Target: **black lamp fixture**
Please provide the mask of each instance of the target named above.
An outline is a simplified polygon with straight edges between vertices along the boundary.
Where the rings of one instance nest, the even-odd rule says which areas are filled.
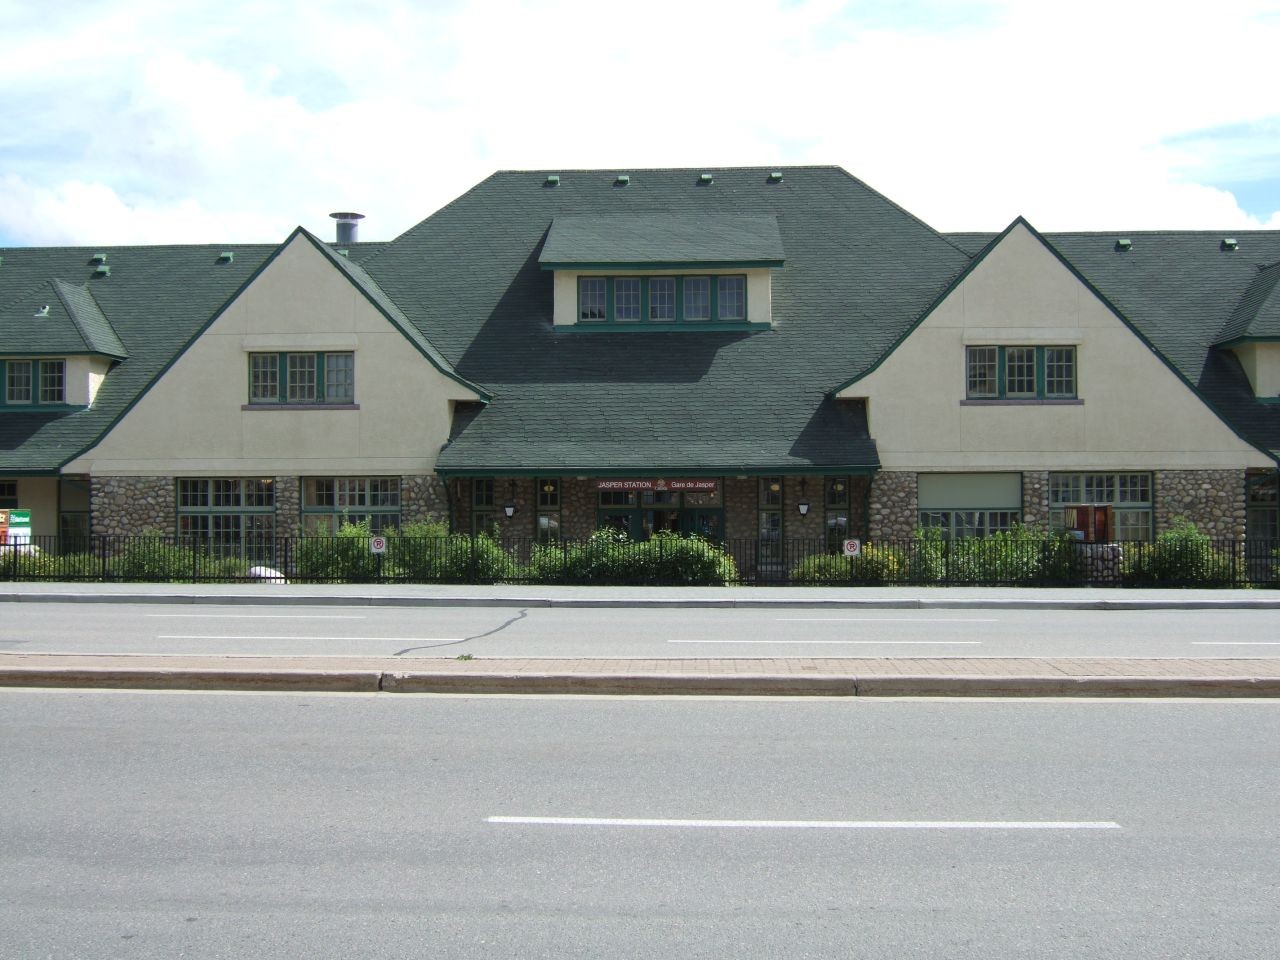
[[[807,516],[810,506],[806,496],[807,488],[807,479],[802,477],[800,482],[801,492],[801,497],[796,506],[801,517]]]
[[[509,482],[509,493],[507,502],[504,504],[503,509],[505,515],[508,519],[512,518],[517,511],[517,506],[515,502],[515,483],[513,478]]]

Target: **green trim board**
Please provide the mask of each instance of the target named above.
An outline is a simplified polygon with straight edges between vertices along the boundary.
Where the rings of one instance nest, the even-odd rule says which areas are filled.
[[[650,272],[703,270],[712,271],[777,268],[785,266],[784,260],[699,261],[690,260],[688,261],[608,261],[576,263],[566,262],[540,262],[540,268],[544,271],[646,271]]]

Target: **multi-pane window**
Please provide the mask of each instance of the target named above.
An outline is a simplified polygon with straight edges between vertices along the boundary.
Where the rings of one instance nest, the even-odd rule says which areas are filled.
[[[966,348],[966,398],[971,399],[1076,399],[1076,348],[1069,346],[1042,347],[1022,346],[971,346]]]
[[[322,478],[304,478],[302,505],[304,533],[319,534],[335,532],[341,524],[368,522],[372,533],[379,534],[400,524],[400,480],[394,477],[326,477]]]
[[[615,310],[614,319],[620,321],[638,321],[641,317],[641,279],[636,277],[619,277],[614,280]]]
[[[683,298],[684,318],[689,321],[700,321],[711,320],[711,282],[709,277],[687,277],[683,279],[684,294]]]
[[[489,532],[497,522],[495,484],[494,477],[482,477],[472,479],[472,534]]]
[[[585,276],[578,278],[578,320],[629,323],[644,321],[663,323],[742,322],[747,321],[747,288],[745,275],[720,276],[613,276],[609,277]]]
[[[271,478],[182,478],[177,481],[177,514],[179,534],[200,544],[216,555],[239,557],[254,563],[271,564],[274,551],[275,515],[274,484]]]
[[[603,320],[608,318],[607,303],[607,279],[603,277],[580,277],[579,282],[579,318],[584,321]]]
[[[746,302],[745,277],[739,276],[717,277],[718,297],[718,306],[717,317],[722,320],[746,320]]]
[[[656,321],[672,321],[676,320],[675,297],[676,282],[674,277],[655,277],[649,279],[649,319]]]
[[[783,519],[782,511],[783,499],[783,478],[779,476],[772,476],[759,478],[758,543],[760,563],[779,562],[783,559],[782,549]]]
[[[62,404],[66,402],[66,361],[61,359],[45,359],[39,360],[11,359],[0,361],[0,374],[3,378],[3,399],[6,404]]]
[[[922,528],[939,528],[947,539],[979,537],[1011,530],[1020,520],[1020,512],[1012,510],[926,510],[919,513],[919,523]]]
[[[1107,504],[1113,507],[1114,536],[1119,541],[1131,540],[1148,541],[1152,538],[1153,518],[1153,498],[1151,473],[1053,473],[1049,474],[1050,526],[1057,531],[1064,528],[1064,507],[1069,504]]]
[[[350,352],[315,353],[311,352],[288,352],[284,353],[254,353],[249,355],[249,400],[253,404],[354,404],[354,354]]]
[[[850,536],[850,501],[848,477],[840,476],[824,478],[825,536],[827,549],[832,552],[841,551],[844,541]]]
[[[0,509],[13,509],[18,507],[17,480],[2,480],[0,483]]]
[[[546,544],[560,539],[561,507],[560,479],[556,478],[540,478],[535,481],[537,493],[537,506],[535,535],[538,543]]]
[[[5,362],[6,370],[6,403],[30,403],[32,399],[32,362],[27,360],[10,360]]]

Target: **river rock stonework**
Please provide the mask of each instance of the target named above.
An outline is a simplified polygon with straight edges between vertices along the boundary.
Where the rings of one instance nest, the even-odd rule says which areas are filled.
[[[913,537],[918,524],[918,495],[917,474],[913,472],[879,472],[873,478],[871,484],[869,510],[869,535],[871,540],[892,539],[908,539]]]
[[[401,481],[401,523],[436,522],[447,522],[449,517],[448,499],[444,481],[435,475],[421,475],[417,476],[402,476]]]
[[[1157,535],[1169,529],[1177,518],[1185,518],[1191,521],[1204,533],[1215,539],[1244,540],[1246,514],[1245,499],[1245,471],[1239,470],[1173,471],[1156,471],[1154,478],[1155,520]]]
[[[1022,474],[1022,525],[1047,531],[1049,520],[1049,490],[1048,471],[1029,471]]]
[[[93,535],[138,536],[147,531],[174,536],[176,525],[176,481],[170,477],[92,477],[90,503]]]

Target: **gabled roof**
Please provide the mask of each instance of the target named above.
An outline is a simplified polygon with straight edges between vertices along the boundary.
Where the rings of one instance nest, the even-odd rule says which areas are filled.
[[[1276,290],[1280,277],[1280,261],[1260,269],[1219,336],[1218,343],[1223,346],[1237,342],[1253,340],[1280,340],[1280,293]]]
[[[544,269],[604,267],[639,268],[741,266],[777,267],[784,263],[783,246],[774,215],[683,214],[674,212],[658,215],[589,216],[556,216],[538,260]]]
[[[87,287],[74,285],[63,280],[51,279],[0,307],[0,352],[9,356],[38,355],[101,355],[123,360],[128,354]]]

